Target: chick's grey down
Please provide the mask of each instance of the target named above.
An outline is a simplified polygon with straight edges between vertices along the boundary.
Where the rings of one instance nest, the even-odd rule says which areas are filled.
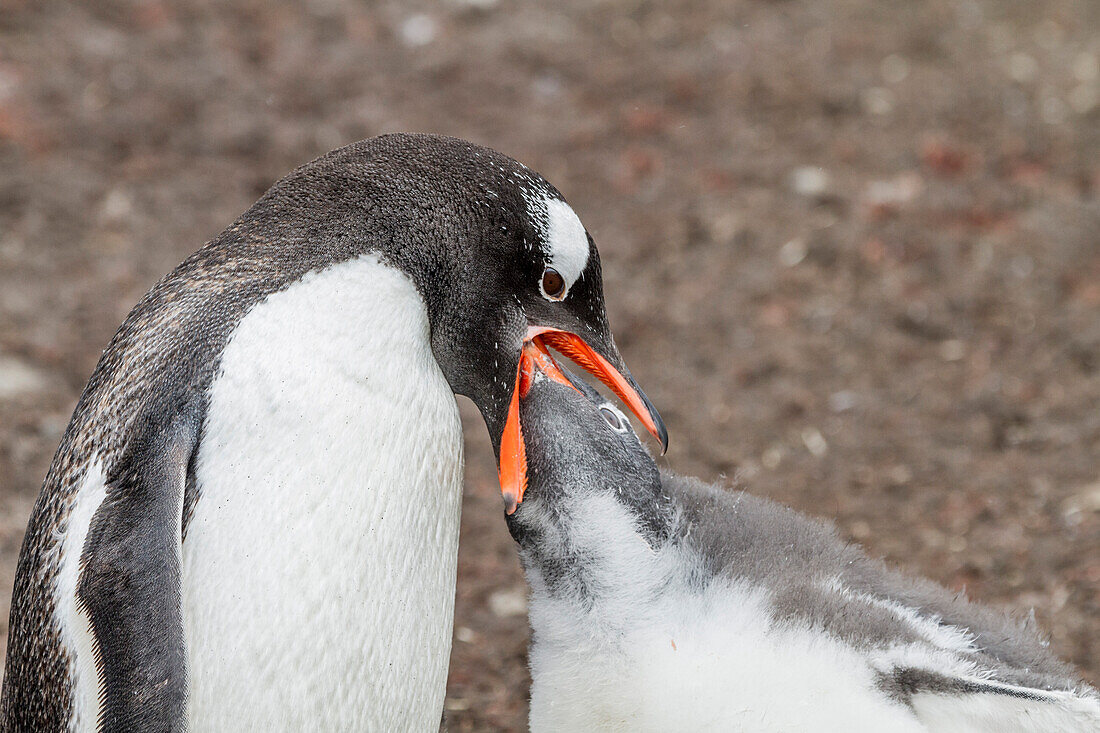
[[[622,413],[577,379],[574,389],[539,375],[521,405],[531,480],[524,502],[508,520],[530,585],[532,731],[603,730],[626,731],[963,731],[1100,732],[1100,700],[1071,667],[1053,655],[1031,621],[1020,622],[923,579],[903,575],[840,539],[832,526],[760,497],[659,470]]]

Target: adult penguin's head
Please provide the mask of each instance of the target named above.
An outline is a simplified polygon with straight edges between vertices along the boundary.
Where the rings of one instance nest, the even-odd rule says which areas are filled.
[[[596,246],[574,211],[554,187],[525,166],[494,151],[452,138],[399,134],[369,139],[337,150],[297,170],[266,193],[268,213],[293,207],[298,237],[324,243],[333,258],[374,252],[409,276],[421,294],[428,312],[432,353],[454,392],[470,397],[481,412],[498,455],[502,488],[510,512],[521,499],[527,478],[517,390],[523,348],[554,349],[609,386],[665,448],[668,437],[661,418],[632,377],[614,343],[605,312],[600,262]]]

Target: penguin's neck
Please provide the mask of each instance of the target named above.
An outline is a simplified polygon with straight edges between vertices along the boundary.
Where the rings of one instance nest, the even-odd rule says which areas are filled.
[[[184,609],[191,681],[190,708],[194,729],[365,728],[412,729],[437,725],[444,693],[453,614],[462,469],[462,434],[454,397],[432,354],[426,310],[409,278],[370,255],[310,274],[255,306],[242,320],[225,349],[213,384],[196,465],[198,499],[184,546]]]
[[[676,520],[671,510],[661,518],[663,531],[656,537],[638,515],[609,492],[580,492],[570,497],[566,505],[551,511],[532,500],[529,531],[521,539],[521,556],[532,594],[532,626],[539,629],[539,642],[569,647],[576,644],[579,636],[591,641],[622,639],[627,632],[650,623],[655,599],[664,596],[670,588],[690,581],[683,569],[694,566],[682,556],[682,547],[668,538]]]

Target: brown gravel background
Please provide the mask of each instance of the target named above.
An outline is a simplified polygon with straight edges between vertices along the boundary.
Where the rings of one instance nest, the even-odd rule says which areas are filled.
[[[277,176],[334,146],[391,130],[435,131],[473,139],[525,160],[564,191],[602,248],[611,316],[621,350],[668,422],[673,441],[667,463],[678,470],[729,481],[838,522],[844,534],[879,555],[986,601],[1022,611],[1034,608],[1055,649],[1100,683],[1100,5],[1090,0],[729,0],[539,3],[516,0],[386,3],[180,0],[165,2],[6,0],[0,7],[0,584],[6,597],[29,508],[83,383],[124,313],[157,278],[244,210]],[[484,428],[466,403],[469,464],[448,714],[454,730],[522,729],[525,714],[523,578],[502,522]]]

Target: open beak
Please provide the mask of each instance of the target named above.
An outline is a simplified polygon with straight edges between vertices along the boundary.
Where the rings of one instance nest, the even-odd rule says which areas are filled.
[[[525,448],[519,416],[519,400],[527,394],[536,369],[557,382],[573,387],[554,362],[547,348],[553,348],[602,382],[615,393],[659,442],[662,454],[667,450],[668,440],[667,430],[658,412],[630,375],[615,366],[578,336],[568,331],[546,327],[530,327],[524,341],[500,446],[499,477],[507,514],[511,515],[522,500],[527,484],[527,470]]]

